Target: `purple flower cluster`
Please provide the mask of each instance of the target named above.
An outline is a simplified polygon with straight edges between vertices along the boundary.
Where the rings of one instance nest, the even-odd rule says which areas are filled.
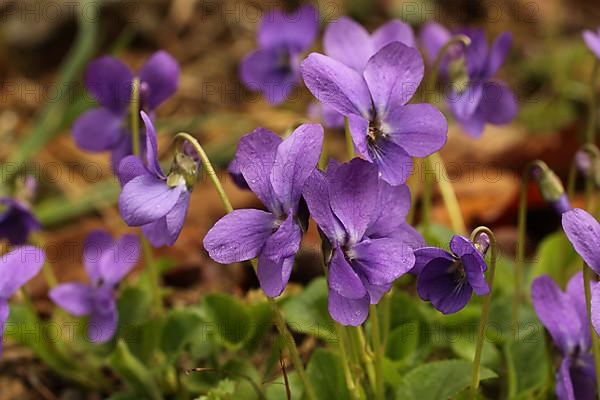
[[[115,334],[118,322],[118,314],[114,291],[116,287],[135,266],[139,260],[140,252],[139,239],[133,235],[125,235],[116,241],[107,233],[103,231],[94,231],[87,236],[84,246],[83,262],[91,284],[71,283],[61,284],[52,289],[49,294],[50,299],[57,305],[74,316],[78,317],[89,316],[88,331],[87,337],[94,342],[101,343],[109,341]]]
[[[113,171],[117,171],[121,159],[128,155],[132,154],[132,136],[128,123],[128,116],[134,75],[127,66],[117,59],[109,56],[104,56],[90,63],[85,74],[85,84],[88,91],[99,103],[100,107],[91,109],[80,116],[73,125],[73,138],[78,147],[84,150],[92,152],[111,151]],[[176,60],[164,51],[158,51],[141,68],[138,75],[140,83],[139,91],[140,109],[150,114],[162,103],[170,97],[177,89],[180,71]]]

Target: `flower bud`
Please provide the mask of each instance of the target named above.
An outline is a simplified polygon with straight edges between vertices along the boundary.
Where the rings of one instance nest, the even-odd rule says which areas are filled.
[[[594,145],[595,150],[587,149],[582,149],[577,152],[575,156],[575,164],[578,170],[583,176],[587,178],[591,178],[597,188],[600,188],[600,160],[597,156],[598,150]]]
[[[572,208],[566,195],[565,190],[560,179],[546,164],[541,161],[537,161],[532,168],[531,172],[532,176],[537,182],[541,194],[544,201],[551,205],[559,215]]]

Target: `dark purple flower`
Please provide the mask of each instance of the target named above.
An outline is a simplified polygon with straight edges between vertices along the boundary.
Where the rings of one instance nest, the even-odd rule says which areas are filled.
[[[291,13],[275,10],[268,12],[261,21],[257,36],[259,48],[244,58],[240,67],[240,77],[245,86],[250,89],[262,92],[269,102],[273,104],[282,103],[290,94],[291,90],[298,86],[300,80],[299,67],[302,53],[310,48],[316,37],[319,25],[317,10],[311,6],[304,6]]]
[[[513,93],[503,82],[493,79],[499,69],[504,62],[512,44],[512,37],[509,32],[500,35],[489,50],[484,30],[476,29],[464,29],[454,32],[468,36],[471,40],[471,44],[464,49],[458,46],[450,51],[448,55],[442,62],[442,72],[446,77],[451,85],[451,89],[446,101],[453,115],[467,133],[474,137],[480,137],[486,123],[497,125],[507,124],[513,120],[517,113],[517,104]],[[440,25],[435,23],[427,23],[422,32],[422,42],[430,60],[434,60],[440,50],[452,37],[451,33]]]
[[[596,57],[600,58],[600,27],[595,32],[591,30],[587,30],[583,32],[583,38],[587,46],[596,56]]]
[[[425,157],[439,150],[446,143],[447,124],[443,115],[435,108],[428,104],[407,104],[416,91],[423,77],[424,71],[423,61],[418,51],[399,42],[391,42],[368,59],[363,72],[361,73],[330,57],[321,54],[313,53],[302,63],[301,70],[305,83],[314,96],[324,104],[328,104],[347,117],[355,148],[359,154],[368,161],[376,164],[383,179],[393,185],[403,184],[412,171],[412,157]]]
[[[9,300],[15,292],[40,272],[45,260],[44,252],[40,249],[30,246],[18,247],[6,254],[0,256],[0,357],[2,353],[2,346],[5,324],[9,316]]]
[[[154,247],[174,245],[182,229],[189,205],[191,191],[196,180],[199,165],[195,159],[182,153],[178,153],[170,173],[165,175],[160,166],[157,155],[157,141],[156,132],[148,115],[142,111],[141,115],[146,128],[147,151],[146,156],[147,161],[146,166],[137,156],[127,156],[121,161],[118,172],[120,182],[123,188],[119,198],[119,210],[124,221],[130,226],[140,226],[145,236]]]
[[[100,107],[91,109],[80,116],[75,122],[72,129],[74,139],[78,147],[84,150],[92,152],[110,151],[111,155],[113,170],[117,171],[120,162],[123,157],[132,154],[132,141],[128,116],[131,93],[134,76],[128,67],[116,58],[108,56],[104,56],[92,62],[88,67],[85,76],[85,84],[88,91],[99,103]],[[154,54],[141,68],[138,75],[140,82],[140,109],[150,113],[171,96],[177,89],[179,78],[179,67],[175,59],[162,50]]]
[[[416,262],[413,273],[418,274],[417,283],[417,290],[419,295],[423,300],[430,301],[435,308],[444,314],[451,314],[459,311],[465,307],[469,301],[474,291],[477,296],[487,295],[490,290],[484,275],[487,266],[481,252],[476,245],[466,238],[461,236],[454,236],[450,243],[451,253],[440,248],[432,247],[425,247],[415,251]]]
[[[134,235],[125,235],[116,241],[107,233],[103,231],[94,231],[87,236],[84,246],[83,262],[91,284],[71,283],[61,284],[52,289],[49,294],[50,299],[57,305],[72,315],[78,317],[89,316],[88,331],[87,337],[94,342],[101,343],[109,341],[115,334],[118,322],[118,314],[115,296],[115,288],[134,267],[138,262],[140,254],[139,238]]]
[[[423,246],[423,238],[404,221],[410,206],[410,194],[407,185],[392,186],[379,179],[377,168],[372,164],[360,159],[354,159],[348,163],[340,165],[331,162],[325,174],[316,169],[308,180],[303,194],[311,215],[330,244],[332,253],[328,261],[329,312],[333,319],[342,324],[356,326],[362,324],[368,316],[370,304],[377,304],[385,293],[391,288],[393,281],[411,269],[414,264],[414,249]]]
[[[0,199],[0,207],[4,208],[0,214],[0,239],[7,239],[12,245],[22,245],[26,243],[31,232],[39,230],[41,227],[40,223],[27,206],[16,199],[4,197]]]
[[[592,400],[596,398],[596,382],[594,361],[590,351],[591,341],[588,318],[586,310],[584,289],[582,272],[572,277],[567,286],[566,292],[562,292],[556,283],[548,276],[543,276],[535,279],[532,285],[532,302],[539,319],[548,331],[553,341],[561,353],[563,359],[556,375],[556,393],[559,400]]]
[[[271,131],[260,128],[242,138],[238,144],[237,159],[239,169],[250,188],[262,202],[268,211],[253,209],[245,209],[235,210],[221,218],[210,230],[204,238],[204,246],[212,259],[220,263],[227,264],[258,258],[258,278],[261,286],[267,296],[275,297],[281,294],[289,279],[294,262],[294,256],[299,251],[302,234],[299,211],[302,191],[306,181],[316,167],[322,147],[323,137],[323,128],[316,124],[304,124],[299,127],[287,138],[283,141]]]

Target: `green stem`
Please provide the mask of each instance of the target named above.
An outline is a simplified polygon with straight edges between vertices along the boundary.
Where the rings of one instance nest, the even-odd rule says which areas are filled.
[[[434,153],[425,160],[432,166],[436,174],[436,178],[446,209],[448,212],[453,230],[461,235],[465,235],[467,231],[454,189],[451,183],[447,179],[447,175],[444,162],[439,153]],[[437,165],[440,168],[436,168]]]
[[[485,297],[478,329],[478,335],[476,345],[475,354],[473,362],[472,377],[470,395],[471,400],[475,399],[478,391],[480,380],[480,370],[481,358],[487,323],[491,306],[492,297],[496,266],[497,250],[497,244],[495,236],[489,228],[485,227],[478,227],[471,233],[471,241],[475,243],[480,235],[485,233],[489,237],[490,243],[490,260],[488,277],[489,275],[489,285],[490,291]]]
[[[275,325],[284,343],[287,348],[292,362],[304,387],[306,397],[310,400],[318,400],[307,376],[297,347],[294,339],[287,327],[283,316],[276,302],[273,298],[267,297],[272,310]],[[184,140],[191,144],[199,157],[203,167],[206,171],[214,187],[218,193],[222,203],[227,213],[233,212],[233,208],[229,199],[224,189],[219,180],[210,160],[202,147],[194,137],[184,132],[180,132],[175,136],[175,140]],[[251,263],[256,274],[257,268],[257,260],[252,258]]]
[[[430,173],[430,162],[428,157],[423,162],[423,167],[424,181],[422,195],[422,220],[423,230],[426,235],[429,232],[431,216],[432,200],[433,190],[433,186],[435,178],[434,174]]]
[[[351,338],[353,348],[355,352],[360,359],[366,372],[367,377],[370,384],[372,388],[376,388],[376,382],[374,368],[374,364],[372,354],[366,342],[362,328],[361,326],[353,328],[351,327],[346,327],[348,333]]]
[[[145,263],[148,269],[149,278],[151,287],[154,309],[157,315],[161,315],[163,312],[163,307],[161,290],[160,283],[161,276],[160,275],[160,271],[158,269],[158,265],[154,262],[152,254],[152,249],[148,241],[141,235],[141,239],[142,249]]]
[[[518,213],[518,230],[516,256],[514,278],[514,289],[512,309],[511,325],[514,329],[518,320],[519,308],[521,300],[525,251],[526,229],[527,207],[527,194],[528,186],[529,168],[527,168],[523,175],[520,187],[520,193]]]
[[[138,78],[134,78],[133,83],[132,81],[131,99],[129,106],[130,108],[130,125],[132,137],[132,143],[133,155],[139,157],[141,156],[140,145],[139,125],[140,113],[140,105],[139,90],[140,82]]]
[[[378,400],[385,400],[385,388],[383,376],[384,364],[384,349],[382,344],[381,329],[377,309],[374,304],[370,306],[371,330],[374,353],[375,375],[375,398]]]
[[[348,389],[353,400],[360,400],[361,396],[360,395],[359,389],[354,381],[350,367],[350,362],[346,348],[349,342],[349,340],[343,327],[336,322],[335,326],[338,339],[338,346],[343,369],[346,379]]]
[[[600,344],[598,336],[595,331],[592,324],[591,307],[591,294],[590,283],[594,272],[583,262],[584,289],[585,293],[586,306],[588,317],[590,322],[589,327],[592,340],[592,350],[595,363],[595,367],[597,382],[600,382]],[[600,400],[600,391],[598,391],[598,399]]]
[[[597,82],[600,74],[600,62],[596,57],[595,59],[594,65],[590,82],[590,101],[589,106],[587,126],[586,133],[586,143],[591,144],[595,142],[595,136],[596,114],[596,95],[595,91]]]
[[[345,132],[345,136],[346,150],[349,157],[349,159],[353,159],[355,156],[355,150],[353,141],[349,126],[349,122],[347,116],[344,120]]]

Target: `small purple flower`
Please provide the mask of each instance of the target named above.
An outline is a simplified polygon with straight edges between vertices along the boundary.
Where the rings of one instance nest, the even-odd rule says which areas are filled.
[[[578,273],[571,278],[567,286],[566,292],[562,292],[556,283],[548,276],[543,276],[534,280],[531,290],[532,296],[532,302],[539,319],[548,331],[563,358],[559,369],[556,374],[556,394],[559,400],[570,400],[595,399],[597,393],[594,361],[590,351],[591,347],[591,341],[588,318],[586,310],[583,277],[582,273]]]
[[[583,38],[588,48],[600,59],[600,26],[595,32],[591,30],[587,30],[583,32]]]
[[[292,89],[298,86],[300,80],[299,67],[302,53],[310,48],[316,37],[319,25],[317,10],[311,6],[305,6],[292,13],[275,10],[268,12],[261,21],[257,36],[259,48],[244,58],[240,67],[240,77],[245,86],[250,89],[262,92],[269,102],[273,104],[282,103],[289,96]]]
[[[473,137],[480,137],[486,123],[497,125],[507,124],[513,120],[517,113],[517,104],[513,93],[504,83],[492,79],[503,63],[512,45],[512,36],[508,33],[501,34],[495,41],[490,51],[483,30],[477,29],[464,29],[456,32],[467,36],[471,39],[471,43],[464,51],[460,48],[452,49],[442,63],[442,70],[451,85],[451,92],[446,99],[448,105],[454,117],[461,125],[466,132]],[[430,62],[434,60],[441,49],[451,38],[453,34],[437,23],[428,23],[423,29],[421,37]]]
[[[316,169],[308,180],[303,194],[311,215],[330,244],[332,253],[328,261],[329,312],[333,319],[344,325],[359,326],[367,319],[370,304],[377,304],[385,293],[391,288],[393,281],[411,269],[415,262],[414,249],[423,246],[423,238],[404,221],[410,206],[410,194],[407,185],[392,186],[379,179],[377,168],[372,164],[360,159],[354,159],[348,163],[340,165],[331,162],[325,174]]]
[[[450,249],[452,253],[436,247],[425,247],[415,251],[416,262],[413,273],[417,274],[417,290],[419,295],[423,300],[430,301],[435,308],[444,314],[456,313],[465,307],[471,298],[473,292],[479,296],[487,295],[490,291],[484,275],[487,267],[481,251],[478,247],[465,237],[455,235],[450,242]]]
[[[91,109],[80,116],[75,122],[72,129],[75,142],[79,148],[92,152],[110,151],[111,155],[113,170],[117,171],[120,162],[123,157],[132,154],[132,142],[128,117],[132,86],[134,76],[128,67],[116,58],[108,56],[103,56],[89,64],[85,76],[85,84],[88,91],[99,103],[100,107]],[[142,67],[138,75],[140,82],[140,109],[150,113],[171,96],[177,89],[180,71],[176,60],[164,51],[158,51]]]
[[[398,42],[392,42],[385,46],[369,58],[362,73],[355,70],[331,57],[313,52],[301,65],[302,75],[307,86],[314,96],[323,103],[329,105],[347,117],[355,148],[360,155],[368,161],[376,164],[383,179],[393,185],[403,184],[412,171],[412,157],[425,157],[439,150],[446,143],[447,123],[443,115],[435,108],[428,104],[406,104],[415,93],[423,77],[424,71],[423,61],[418,50]]]
[[[13,245],[22,245],[26,243],[31,232],[39,230],[42,227],[37,219],[26,205],[17,200],[12,198],[5,197],[0,199],[0,206],[4,208],[0,214],[0,239],[7,239]]]
[[[246,182],[268,210],[246,209],[235,210],[221,218],[210,230],[204,238],[204,246],[212,259],[220,263],[227,264],[258,258],[258,278],[263,291],[270,297],[275,297],[281,294],[289,279],[294,262],[294,256],[299,251],[302,234],[300,208],[302,191],[308,178],[315,169],[321,152],[323,139],[323,128],[316,124],[303,124],[283,141],[271,131],[260,128],[242,138],[239,143],[237,154],[237,164]]]
[[[163,172],[158,161],[156,132],[148,115],[142,111],[141,116],[146,128],[147,151],[146,156],[147,161],[146,166],[137,156],[127,156],[120,163],[118,174],[123,189],[119,198],[119,210],[124,221],[130,226],[140,226],[145,236],[154,247],[174,245],[182,229],[189,205],[191,192],[196,179],[199,165],[194,158],[182,153],[177,154],[171,171],[167,176]]]
[[[0,256],[0,357],[2,353],[2,346],[5,324],[9,316],[9,300],[15,292],[40,272],[45,260],[44,252],[40,249],[30,246],[18,247],[6,254]]]
[[[89,316],[88,331],[87,337],[95,343],[103,343],[109,341],[115,334],[118,322],[118,314],[115,296],[115,288],[134,267],[138,262],[140,254],[139,238],[134,235],[125,235],[116,241],[107,233],[103,231],[94,231],[87,236],[84,246],[83,262],[91,284],[71,283],[61,284],[52,289],[49,294],[50,299],[57,305],[75,317]]]

